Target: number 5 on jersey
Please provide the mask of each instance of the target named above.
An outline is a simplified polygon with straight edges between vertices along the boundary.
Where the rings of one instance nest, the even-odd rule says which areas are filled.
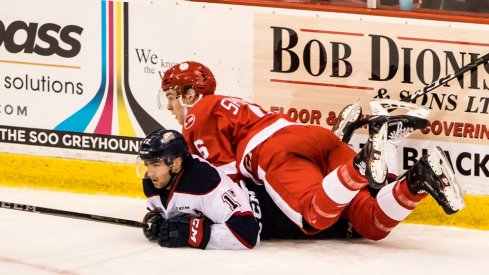
[[[221,106],[230,111],[232,111],[233,116],[234,115],[237,115],[239,108],[238,104],[237,104],[233,102],[229,100],[231,99],[225,98],[221,100]]]

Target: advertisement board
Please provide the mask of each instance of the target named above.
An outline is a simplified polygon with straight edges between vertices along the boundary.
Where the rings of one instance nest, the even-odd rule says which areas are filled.
[[[54,0],[21,0],[14,2],[2,0],[0,18],[0,152],[128,163],[134,162],[141,137],[158,128],[180,129],[170,111],[158,109],[156,99],[162,75],[172,65],[187,60],[198,61],[211,68],[217,79],[217,93],[240,97],[260,104],[270,111],[287,113],[298,122],[331,128],[340,110],[359,99],[365,115],[371,114],[368,102],[374,98],[400,99],[465,65],[489,51],[489,31],[486,25],[342,13],[202,3],[186,1],[135,1],[75,0],[66,1]],[[477,194],[488,194],[489,130],[486,122],[489,111],[489,64],[484,64],[415,101],[430,110],[430,128],[415,133],[398,147],[400,173],[436,144],[446,151],[465,190]],[[360,129],[350,142],[357,151],[367,138],[365,129]]]

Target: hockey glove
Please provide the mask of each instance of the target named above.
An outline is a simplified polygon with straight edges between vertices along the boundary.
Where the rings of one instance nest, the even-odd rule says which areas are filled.
[[[145,237],[150,241],[154,242],[158,240],[159,236],[159,228],[164,221],[164,218],[157,212],[151,211],[146,214],[143,220],[143,223],[148,224],[148,228],[144,228],[143,231]]]
[[[177,216],[164,221],[160,226],[159,239],[159,244],[164,247],[191,247],[205,249],[210,238],[211,226],[213,223],[205,217],[194,217],[187,215],[183,215],[181,216]]]

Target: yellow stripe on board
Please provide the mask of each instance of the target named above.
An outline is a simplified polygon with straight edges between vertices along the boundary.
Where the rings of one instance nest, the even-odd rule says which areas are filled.
[[[128,164],[84,161],[79,160],[30,156],[0,153],[0,186],[23,187],[80,193],[112,195],[144,198],[141,181],[136,175],[134,165]],[[431,197],[424,199],[405,221],[411,223],[454,226],[477,229],[489,230],[489,196],[466,195],[466,208],[453,215],[445,215],[443,211]],[[8,201],[8,194],[1,194],[2,199]]]
[[[122,90],[122,58],[122,35],[122,3],[117,1],[116,6],[116,75],[117,97],[118,117],[119,135],[124,136],[128,136],[135,137],[136,135],[128,114],[124,100]]]
[[[468,228],[489,230],[489,196],[465,195],[465,199],[466,207],[457,213],[450,215],[446,215],[443,211],[441,207],[439,207],[435,200],[430,197],[428,197],[421,202],[405,221],[412,223],[439,225],[455,226]]]
[[[85,161],[60,158],[39,157],[11,154],[0,153],[0,185],[12,187],[23,187],[80,193],[124,196],[144,198],[141,181],[136,175],[135,170],[135,165],[127,164]],[[7,194],[1,194],[4,200],[8,199]]]

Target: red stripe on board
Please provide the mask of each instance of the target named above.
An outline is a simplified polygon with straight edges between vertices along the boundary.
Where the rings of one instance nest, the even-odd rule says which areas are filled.
[[[303,32],[324,33],[327,34],[347,35],[354,36],[364,36],[364,34],[360,33],[341,32],[335,31],[318,30],[306,29],[305,29],[299,29]]]
[[[372,87],[354,86],[337,84],[323,83],[310,82],[300,81],[286,80],[274,79],[270,79],[271,82],[285,83],[294,84],[304,85],[319,86],[333,87],[342,88],[352,89],[367,90],[374,90],[374,88]]]
[[[489,44],[487,43],[468,42],[464,41],[451,41],[447,40],[431,39],[420,38],[406,37],[396,37],[400,40],[406,40],[424,42],[428,42],[450,44],[470,45],[475,46],[489,46]]]

